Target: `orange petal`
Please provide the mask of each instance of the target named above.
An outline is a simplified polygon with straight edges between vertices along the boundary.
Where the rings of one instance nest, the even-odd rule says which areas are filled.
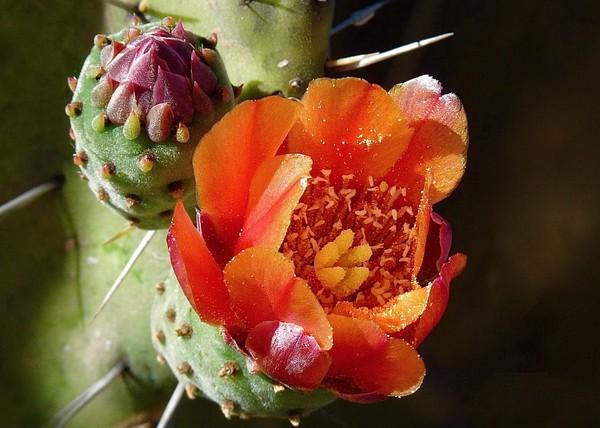
[[[402,113],[391,97],[380,87],[357,78],[331,79],[323,78],[312,81],[301,101],[305,107],[302,111],[299,122],[292,129],[287,143],[288,151],[307,154],[313,159],[315,170],[332,169],[332,176],[337,177],[346,174],[354,174],[357,179],[365,182],[370,175],[376,179],[384,175],[402,155],[408,146],[412,132]]]
[[[433,174],[433,187],[431,193],[431,204],[436,203],[451,193],[460,181],[465,170],[468,141],[467,119],[460,100],[453,94],[441,95],[441,84],[429,76],[422,76],[401,84],[397,85],[390,91],[390,95],[400,107],[415,132],[408,148],[390,174],[389,181],[400,184],[409,188],[423,176],[426,168],[430,168]]]
[[[176,206],[172,222],[167,238],[169,252],[173,269],[182,288],[191,305],[203,321],[215,325],[231,326],[237,324],[237,320],[229,305],[229,295],[224,283],[222,272],[207,247],[202,235],[194,226],[189,217],[181,200],[179,200]]]
[[[235,256],[225,268],[225,281],[231,297],[232,306],[237,314],[245,323],[248,329],[252,329],[261,322],[268,321],[281,321],[295,324],[303,328],[307,334],[312,335],[324,350],[330,349],[332,342],[332,336],[331,327],[318,301],[305,281],[295,276],[293,262],[274,249],[255,247],[251,247],[244,250]]]
[[[247,101],[237,106],[212,128],[201,140],[194,154],[193,162],[200,207],[213,224],[221,242],[229,251],[233,250],[244,220],[249,194],[250,183],[258,167],[264,160],[274,156],[291,128],[297,119],[301,106],[298,102],[274,96],[255,101]]]
[[[432,207],[430,203],[431,191],[433,186],[432,183],[433,178],[431,170],[427,169],[424,173],[425,179],[417,213],[415,221],[415,235],[412,241],[412,274],[414,279],[416,280],[424,260],[425,252],[428,240],[429,228],[431,220]]]
[[[292,213],[306,187],[312,162],[308,156],[296,154],[278,156],[268,159],[260,165],[253,178],[251,184],[247,212],[241,234],[234,253],[237,253],[247,247],[256,246],[278,249],[284,238],[290,223]]]
[[[416,348],[420,345],[438,323],[441,319],[446,309],[449,297],[450,282],[461,273],[466,264],[466,255],[458,253],[450,257],[447,263],[442,266],[439,276],[426,288],[431,288],[427,306],[424,312],[415,324],[409,327],[406,331],[402,332],[400,336]]]
[[[334,309],[333,313],[363,320],[369,320],[374,322],[385,332],[389,334],[398,333],[419,319],[427,307],[431,289],[430,287],[422,287],[422,288],[399,295],[391,299],[385,305],[373,308],[361,307],[356,307],[350,302],[339,302]]]
[[[375,399],[379,396],[394,396],[399,397],[411,394],[417,390],[421,384],[425,373],[425,367],[417,352],[403,340],[387,337],[373,322],[354,319],[337,315],[329,315],[329,319],[334,331],[334,345],[329,352],[332,363],[324,383],[326,388],[346,399],[357,401],[365,401],[365,394],[373,394]]]

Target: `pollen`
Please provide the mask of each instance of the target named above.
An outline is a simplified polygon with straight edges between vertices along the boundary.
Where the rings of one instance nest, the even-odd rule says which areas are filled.
[[[331,171],[323,170],[320,175],[311,178],[304,194],[295,208],[281,251],[294,262],[296,275],[307,281],[326,312],[331,312],[339,301],[351,302],[357,307],[373,307],[382,306],[393,297],[419,286],[412,279],[415,227],[415,211],[406,198],[406,190],[383,181],[377,182],[371,177],[364,183],[358,183],[352,175],[346,175],[336,180],[330,180]]]

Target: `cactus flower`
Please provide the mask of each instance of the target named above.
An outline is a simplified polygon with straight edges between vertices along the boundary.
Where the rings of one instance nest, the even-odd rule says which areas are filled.
[[[274,96],[240,104],[214,126],[194,152],[194,169],[201,210],[195,227],[180,203],[176,208],[168,239],[171,261],[182,290],[202,321],[223,328],[227,342],[245,356],[253,369],[294,390],[311,391],[321,387],[344,399],[360,402],[376,401],[389,396],[403,397],[419,389],[426,370],[416,349],[439,321],[447,305],[450,281],[464,268],[466,258],[462,253],[449,257],[451,234],[449,224],[432,210],[432,205],[447,196],[459,183],[465,167],[467,140],[466,118],[460,102],[454,94],[441,95],[441,84],[426,75],[394,87],[390,92],[357,78],[313,80],[301,102]]]

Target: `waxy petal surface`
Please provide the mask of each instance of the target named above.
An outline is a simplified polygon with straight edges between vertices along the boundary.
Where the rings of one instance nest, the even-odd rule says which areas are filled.
[[[229,291],[232,306],[249,331],[263,321],[279,321],[293,323],[303,328],[306,333],[313,336],[317,341],[322,349],[329,349],[332,344],[332,330],[320,304],[305,281],[294,276],[294,264],[275,249],[252,247],[237,254],[225,268],[224,272],[225,282]]]
[[[419,319],[427,307],[430,295],[431,287],[423,287],[416,290],[405,293],[394,297],[383,306],[372,308],[354,306],[351,302],[340,301],[334,309],[333,313],[359,319],[373,321],[385,332],[389,334],[394,334],[400,332],[405,328]]]
[[[283,323],[275,321],[267,321],[256,326],[249,334],[245,345],[250,353],[256,360],[260,368],[271,378],[283,384],[295,389],[310,391],[319,387],[329,367],[331,361],[327,353],[322,351],[315,339],[309,335],[300,327],[291,323]]]
[[[236,247],[235,253],[252,246],[265,247],[278,249],[286,234],[292,213],[307,185],[307,181],[312,165],[312,161],[308,156],[295,154],[277,156],[267,160],[260,165],[251,182],[247,211],[241,235]]]
[[[306,154],[313,158],[315,170],[332,169],[332,178],[347,174],[352,174],[361,182],[365,184],[369,176],[376,179],[384,175],[402,155],[408,146],[412,133],[404,116],[392,99],[381,87],[356,78],[334,79],[317,79],[313,81],[302,99],[304,108],[297,123],[290,133],[287,143],[288,151]]]
[[[405,83],[397,85],[390,91],[390,95],[400,107],[415,132],[408,148],[389,176],[390,181],[402,183],[408,187],[418,182],[425,173],[426,168],[430,168],[433,175],[433,184],[431,192],[431,203],[433,204],[444,198],[452,192],[462,177],[466,164],[466,154],[468,143],[467,121],[465,112],[459,99],[453,94],[441,95],[441,84],[429,76],[421,76]]]
[[[195,152],[193,161],[199,202],[204,214],[209,217],[223,246],[232,253],[244,221],[249,195],[250,183],[260,164],[275,155],[286,136],[298,117],[301,105],[294,101],[274,96],[255,101],[248,101],[239,105],[214,126],[202,139]]]
[[[333,327],[335,340],[334,345],[329,352],[332,362],[324,384],[330,390],[348,400],[364,401],[365,394],[401,397],[415,392],[421,384],[425,373],[424,364],[415,349],[401,339],[390,338],[373,322],[355,319],[338,315],[329,315],[329,320]]]
[[[416,323],[408,327],[400,336],[416,348],[420,345],[442,318],[447,306],[449,298],[450,285],[451,281],[461,273],[466,264],[466,255],[459,253],[450,257],[447,263],[442,266],[439,276],[427,287],[431,289],[426,309]]]
[[[237,324],[236,317],[229,305],[229,295],[224,283],[222,271],[215,261],[207,247],[201,234],[194,226],[189,217],[182,202],[178,201],[175,210],[171,227],[167,236],[167,240],[172,266],[184,293],[192,306],[200,316],[202,320],[210,324],[227,326]]]

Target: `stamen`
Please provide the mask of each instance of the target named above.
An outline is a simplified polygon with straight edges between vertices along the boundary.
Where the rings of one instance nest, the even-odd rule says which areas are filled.
[[[300,202],[296,206],[286,238],[280,250],[295,263],[296,276],[305,278],[326,312],[330,312],[339,301],[353,302],[357,307],[363,306],[372,307],[383,305],[393,297],[419,286],[412,281],[411,253],[415,234],[413,208],[405,201],[406,190],[382,181],[378,183],[371,177],[361,186],[353,186],[353,175],[342,176],[342,185],[333,186],[329,180],[330,171],[323,171],[322,175],[310,179],[309,184]]]

